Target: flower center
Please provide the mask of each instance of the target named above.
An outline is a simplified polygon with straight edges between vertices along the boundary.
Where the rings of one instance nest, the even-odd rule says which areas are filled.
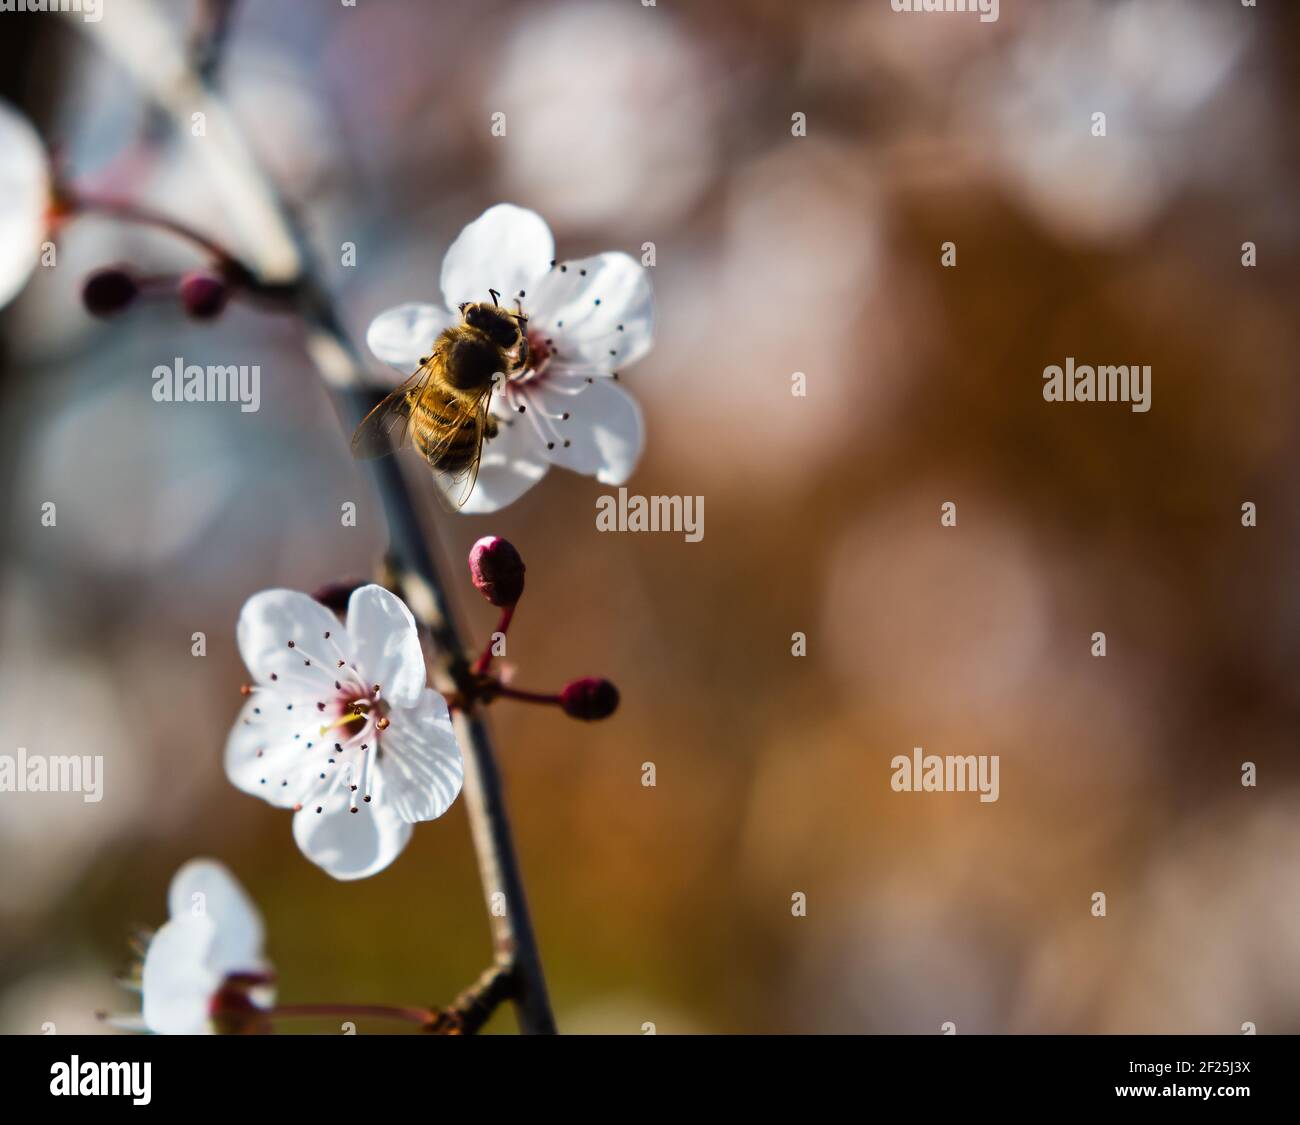
[[[567,422],[572,414],[568,411],[557,413],[548,410],[540,395],[535,395],[556,352],[554,338],[541,332],[528,332],[529,365],[526,370],[506,381],[502,397],[504,408],[513,415],[522,416],[525,424],[535,432],[537,438],[548,451],[571,446],[571,442],[561,424]],[[519,418],[513,416],[505,421],[506,425],[519,424]]]
[[[320,727],[320,735],[323,736],[332,731],[337,731],[344,740],[349,740],[361,734],[373,718],[379,730],[387,728],[387,705],[382,699],[370,699],[362,697],[342,697],[336,701],[337,713],[331,722]]]
[[[352,813],[358,813],[358,797],[364,802],[370,802],[371,765],[382,757],[380,735],[390,726],[389,705],[383,698],[381,685],[375,684],[368,689],[358,682],[335,682],[339,694],[331,701],[318,703],[318,709],[333,718],[319,726],[320,737],[330,736],[333,741],[333,752],[328,759],[326,769],[320,773],[320,781],[328,781],[329,770],[342,769],[338,781],[346,783],[350,795],[349,806]],[[323,804],[314,806],[317,813],[323,812]]]
[[[554,340],[539,330],[535,330],[527,332],[528,354],[528,366],[520,377],[521,381],[530,382],[542,377],[554,352]]]
[[[305,728],[291,721],[291,729],[283,733],[275,756],[266,760],[280,766],[279,789],[287,791],[292,783],[299,789],[283,795],[299,797],[292,806],[296,812],[308,806],[318,814],[324,813],[326,799],[345,786],[351,813],[359,812],[357,801],[370,803],[372,774],[382,757],[381,736],[391,725],[389,706],[380,683],[368,683],[332,637],[332,631],[323,632],[325,658],[306,650],[294,639],[287,639],[287,647],[302,658],[304,668],[316,668],[332,683],[315,702],[316,714]],[[276,692],[280,674],[271,671],[268,685],[245,684],[240,691],[246,696],[265,691]],[[242,722],[252,725],[268,722],[259,703]],[[276,706],[290,713],[301,697],[277,698],[272,694]],[[293,756],[312,755],[307,761],[291,765],[278,752],[293,747]],[[272,769],[259,779],[261,786],[276,784]],[[269,753],[267,744],[256,748],[256,759],[262,759]]]

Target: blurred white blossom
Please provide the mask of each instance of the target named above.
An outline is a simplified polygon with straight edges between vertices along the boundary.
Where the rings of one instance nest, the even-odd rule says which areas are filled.
[[[1089,3],[1043,6],[1008,50],[988,57],[960,89],[965,128],[975,136],[989,135],[989,154],[1008,185],[1041,218],[1065,237],[1106,239],[1128,237],[1151,221],[1182,182],[1203,149],[1201,111],[1239,61],[1249,30],[1229,9],[1162,0]],[[1106,136],[1093,134],[1093,114],[1105,113]]]
[[[200,1034],[214,1031],[212,1020],[229,1009],[237,1017],[252,1009],[268,1007],[274,1000],[270,967],[263,954],[264,931],[261,916],[227,868],[212,860],[196,859],[185,864],[174,876],[168,893],[169,919],[149,941],[142,969],[143,1022],[148,1030],[161,1034]]]
[[[487,109],[506,113],[508,142],[499,148],[506,190],[531,199],[560,222],[587,225],[634,220],[644,225],[664,222],[695,201],[712,178],[718,147],[714,90],[707,61],[679,29],[666,9],[581,2],[524,9],[519,18],[510,20],[510,37],[485,98]]]
[[[9,303],[24,286],[39,260],[42,244],[46,237],[51,202],[49,166],[44,146],[29,121],[6,104],[0,102],[0,306]]]

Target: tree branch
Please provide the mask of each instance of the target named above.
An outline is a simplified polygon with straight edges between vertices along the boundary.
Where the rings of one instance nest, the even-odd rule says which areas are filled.
[[[224,193],[246,253],[263,280],[294,292],[305,329],[305,346],[327,386],[346,432],[351,432],[373,403],[360,375],[367,364],[346,333],[314,259],[306,233],[286,199],[262,173],[222,100],[189,67],[171,32],[147,0],[116,0],[113,19],[92,26],[73,20],[82,29],[93,26],[92,40],[102,45],[172,119],[179,135],[189,137],[194,113],[203,113],[207,134],[191,143]],[[556,1030],[514,846],[490,735],[480,714],[458,710],[454,721],[466,764],[464,797],[489,917],[499,976],[507,977],[523,1034],[551,1034]],[[381,498],[390,531],[390,550],[405,597],[432,644],[435,687],[453,693],[463,685],[469,669],[465,646],[450,610],[445,587],[419,520],[417,506],[396,457],[367,462],[373,484]],[[504,910],[496,909],[496,894],[503,895]]]

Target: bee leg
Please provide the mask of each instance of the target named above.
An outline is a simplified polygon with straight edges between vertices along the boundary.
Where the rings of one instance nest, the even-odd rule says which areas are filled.
[[[484,435],[485,441],[496,437],[499,430],[497,418],[493,415],[489,414],[486,419],[484,425]]]

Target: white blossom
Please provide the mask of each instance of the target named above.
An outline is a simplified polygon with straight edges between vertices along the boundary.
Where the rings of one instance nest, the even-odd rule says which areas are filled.
[[[442,263],[441,286],[445,307],[419,303],[402,304],[377,316],[366,337],[372,352],[406,377],[414,373],[442,330],[458,323],[461,303],[488,300],[490,291],[500,292],[502,303],[527,315],[528,367],[512,374],[493,395],[491,409],[498,421],[497,433],[485,442],[477,481],[463,512],[490,513],[514,502],[555,464],[616,486],[631,477],[645,442],[640,406],[615,381],[619,372],[651,350],[653,326],[653,301],[646,268],[624,252],[609,252],[578,260],[557,262],[551,230],[537,213],[509,204],[497,204],[467,226],[449,248]]]
[[[149,941],[142,970],[143,1023],[148,1030],[162,1034],[200,1034],[214,1031],[212,1019],[217,1010],[238,1000],[240,1009],[255,1012],[274,1003],[271,969],[263,954],[264,930],[260,914],[226,867],[212,860],[199,859],[186,863],[173,877],[168,896],[170,918]]]
[[[224,760],[232,784],[277,806],[295,809],[293,835],[304,855],[338,879],[364,878],[386,868],[408,843],[414,823],[438,818],[452,805],[463,784],[463,764],[444,697],[426,685],[426,667],[415,621],[405,603],[381,586],[367,585],[352,592],[344,625],[326,607],[305,594],[279,588],[255,594],[244,606],[238,622],[238,648],[255,682],[228,740]]]

